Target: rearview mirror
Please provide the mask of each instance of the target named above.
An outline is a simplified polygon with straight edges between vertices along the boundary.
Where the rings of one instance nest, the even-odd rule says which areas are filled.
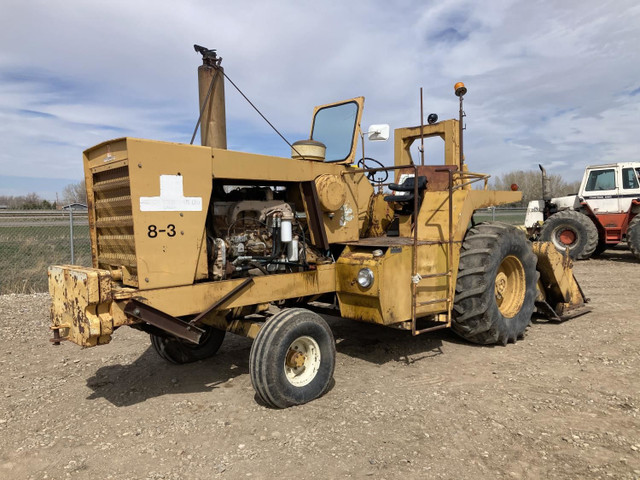
[[[382,124],[378,125],[370,125],[367,132],[369,141],[384,141],[388,140],[390,132],[390,128],[388,124]]]

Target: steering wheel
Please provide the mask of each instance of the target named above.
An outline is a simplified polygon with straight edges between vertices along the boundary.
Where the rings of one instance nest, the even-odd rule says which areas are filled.
[[[390,171],[386,170],[381,172],[365,172],[365,176],[372,182],[383,183],[387,181],[389,177],[389,172]],[[367,166],[367,162],[372,162],[376,165],[382,168],[387,168],[381,162],[375,159],[368,157],[364,157],[357,161],[357,166],[362,169],[373,168]],[[381,173],[385,176],[381,179],[375,179],[377,173]]]

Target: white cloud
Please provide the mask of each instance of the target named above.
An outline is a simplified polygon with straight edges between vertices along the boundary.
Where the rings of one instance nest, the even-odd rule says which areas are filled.
[[[117,1],[99,3],[76,0],[27,2],[11,0],[4,3],[0,29],[0,170],[2,174],[81,178],[81,149],[122,134],[187,143],[197,116],[196,69],[201,60],[192,49],[193,42],[218,49],[227,73],[291,141],[307,136],[312,106],[360,94],[367,97],[363,124],[388,122],[395,128],[419,123],[418,87],[424,86],[426,114],[435,110],[443,120],[457,115],[457,102],[452,85],[461,79],[470,88],[466,98],[467,126],[465,154],[472,170],[496,173],[543,164],[576,180],[586,164],[637,156],[640,96],[628,94],[640,86],[636,49],[640,35],[640,5],[624,0],[605,4],[595,1],[540,2],[514,1],[478,2],[465,1],[341,2],[301,2]],[[277,147],[277,137],[227,83],[227,108],[230,146],[241,150],[288,154],[288,146]],[[367,144],[368,153],[392,164],[393,144]],[[250,139],[276,138],[265,147]]]

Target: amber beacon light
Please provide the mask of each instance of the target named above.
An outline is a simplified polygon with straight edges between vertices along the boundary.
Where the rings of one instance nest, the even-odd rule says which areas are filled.
[[[460,97],[464,96],[467,92],[467,89],[463,82],[459,82],[454,85],[455,94],[456,96]]]

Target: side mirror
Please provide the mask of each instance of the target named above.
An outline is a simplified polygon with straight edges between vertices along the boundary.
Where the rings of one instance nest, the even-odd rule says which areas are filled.
[[[367,132],[368,138],[371,141],[384,141],[388,140],[390,132],[390,128],[388,124],[382,124],[378,125],[370,125]]]

